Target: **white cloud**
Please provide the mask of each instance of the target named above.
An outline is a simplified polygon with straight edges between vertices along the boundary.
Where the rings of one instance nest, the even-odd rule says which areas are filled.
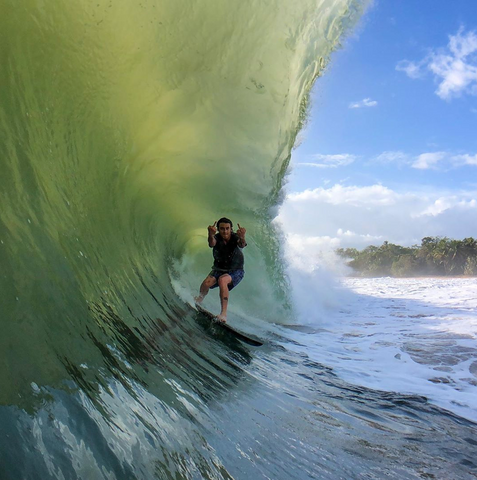
[[[414,215],[415,219],[416,218],[426,215],[437,216],[441,214],[452,207],[454,202],[451,200],[455,200],[455,197],[451,198],[438,198],[436,201],[423,211]]]
[[[379,242],[383,240],[382,234],[380,235],[358,234],[349,230],[343,231],[343,229],[339,228],[336,233],[338,237],[346,237],[347,241],[351,239],[356,240],[360,243],[364,242],[366,243]]]
[[[361,186],[349,186],[335,185],[328,188],[320,188],[289,194],[282,206],[276,220],[288,235],[297,235],[293,241],[306,253],[310,247],[314,253],[337,246],[363,248],[370,244],[379,245],[385,240],[402,245],[419,244],[424,236],[447,236],[453,238],[475,237],[475,225],[477,225],[477,190],[450,193],[442,190],[419,190],[399,192],[382,185]]]
[[[288,195],[287,199],[291,202],[301,202],[316,201],[328,204],[337,205],[347,204],[355,206],[376,205],[390,205],[395,203],[395,193],[391,190],[381,185],[374,185],[366,187],[359,187],[353,186],[347,187],[337,184],[328,189],[322,188],[318,188]]]
[[[385,151],[377,156],[371,161],[372,163],[391,164],[396,163],[394,164],[402,165],[410,163],[410,156],[405,153],[401,151]]]
[[[420,62],[415,62],[403,60],[397,64],[396,69],[400,71],[404,71],[409,77],[414,79],[422,77],[423,68],[432,73],[438,83],[438,87],[436,93],[441,99],[448,100],[466,94],[477,95],[477,34],[473,31],[464,34],[462,28],[454,35],[450,35],[447,48],[432,52]]]
[[[309,236],[297,234],[290,234],[287,238],[288,242],[293,248],[296,252],[302,252],[309,251],[310,247],[317,251],[321,251],[325,249],[329,249],[330,247],[334,249],[339,247],[339,240],[328,236]]]
[[[464,166],[477,166],[477,154],[453,154],[449,152],[438,151],[436,152],[426,152],[413,157],[401,151],[386,151],[372,159],[369,163],[374,164],[378,163],[387,165],[394,164],[401,166],[406,165],[410,165],[414,168],[423,170],[430,169],[435,169],[439,167],[447,169],[450,168],[456,168]]]
[[[371,159],[366,165],[377,164],[390,165],[394,164],[400,167],[409,166],[413,168],[422,170],[433,169],[447,169],[456,168],[464,166],[477,166],[477,154],[455,154],[451,152],[440,151],[432,152],[426,152],[413,156],[401,151],[385,151]],[[294,165],[324,169],[324,168],[331,168],[343,167],[355,162],[360,156],[349,154],[342,154],[326,155],[319,154],[311,156],[314,162],[299,162]]]
[[[477,166],[477,154],[473,155],[465,154],[461,155],[456,155],[451,158],[455,166],[469,165],[473,165]]]
[[[477,66],[476,59],[470,55],[477,51],[477,37],[473,31],[463,37],[461,28],[455,36],[450,36],[449,49],[451,54],[435,54],[430,62],[428,67],[435,75],[441,79],[437,92],[438,96],[444,99],[449,99],[455,96],[460,96],[464,91],[473,95],[477,95]]]
[[[462,211],[476,209],[477,205],[477,202],[475,198],[468,200],[462,199],[456,196],[450,196],[446,197],[441,197],[439,198],[425,210],[415,215],[416,218],[428,215],[435,217],[442,214],[446,211],[451,209],[456,208]]]
[[[303,162],[295,164],[298,166],[306,166],[318,168],[333,168],[345,166],[351,164],[358,158],[354,155],[348,154],[338,154],[330,155],[316,154],[311,157],[317,162]]]
[[[424,64],[423,62],[416,63],[411,61],[405,60],[401,60],[396,66],[396,70],[400,71],[404,71],[409,77],[413,79],[417,79],[423,77],[424,73],[423,74],[422,68]]]
[[[366,98],[358,102],[351,103],[349,106],[350,109],[368,107],[372,107],[377,106],[378,102],[369,98]]]
[[[441,161],[446,158],[447,154],[444,152],[430,152],[428,153],[424,153],[419,155],[416,159],[412,165],[413,168],[420,169],[426,169],[433,168]]]

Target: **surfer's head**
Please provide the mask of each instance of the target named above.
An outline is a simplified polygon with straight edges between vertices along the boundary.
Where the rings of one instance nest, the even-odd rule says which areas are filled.
[[[231,237],[233,225],[231,220],[225,217],[223,217],[217,221],[217,225],[219,233],[220,236],[225,240],[229,240]]]

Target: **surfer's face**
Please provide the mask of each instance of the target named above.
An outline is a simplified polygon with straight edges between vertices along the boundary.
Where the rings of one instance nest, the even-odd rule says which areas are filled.
[[[231,225],[228,223],[220,223],[218,227],[220,236],[225,240],[229,240],[231,237],[232,230],[231,229]]]

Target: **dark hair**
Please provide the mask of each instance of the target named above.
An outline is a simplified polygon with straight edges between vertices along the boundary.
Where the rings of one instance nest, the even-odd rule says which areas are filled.
[[[231,220],[225,217],[221,217],[217,222],[217,227],[219,227],[220,223],[226,223],[230,224],[231,228],[232,229],[233,229],[233,225]]]

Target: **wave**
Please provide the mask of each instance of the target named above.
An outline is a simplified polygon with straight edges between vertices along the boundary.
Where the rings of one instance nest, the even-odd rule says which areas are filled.
[[[210,266],[210,253],[205,244],[206,226],[224,214],[248,228],[250,240],[247,252],[247,280],[234,297],[235,304],[262,318],[284,319],[291,309],[279,254],[278,234],[270,224],[297,133],[305,119],[309,91],[341,36],[358,17],[363,5],[355,1],[249,2],[235,3],[206,1],[199,7],[196,2],[148,1],[136,4],[98,0],[75,2],[16,2],[4,0],[1,7],[1,71],[0,118],[3,141],[0,147],[1,174],[0,253],[4,274],[1,280],[3,347],[8,368],[2,370],[0,402],[10,404],[31,397],[31,384],[60,386],[80,364],[104,366],[104,348],[118,336],[118,328],[145,330],[144,318],[177,322],[185,306],[172,287],[171,279],[192,295]]]

